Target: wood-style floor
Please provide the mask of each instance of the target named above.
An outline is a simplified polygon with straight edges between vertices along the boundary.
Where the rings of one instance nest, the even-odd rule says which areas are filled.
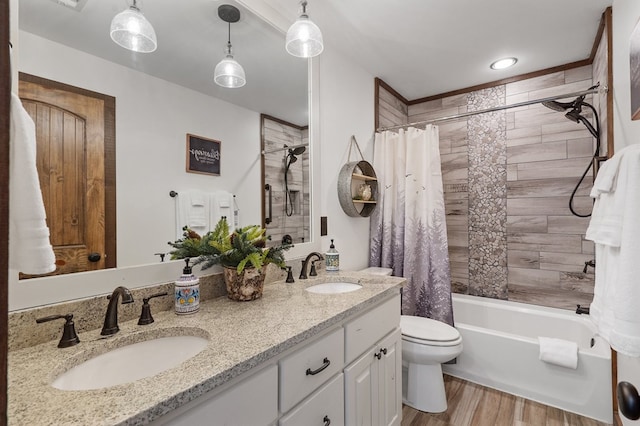
[[[603,426],[607,424],[568,412],[465,381],[460,379],[445,375],[445,386],[448,403],[448,408],[446,412],[437,414],[424,413],[407,406],[403,406],[403,413],[402,426]],[[621,425],[620,420],[616,419],[616,425]]]

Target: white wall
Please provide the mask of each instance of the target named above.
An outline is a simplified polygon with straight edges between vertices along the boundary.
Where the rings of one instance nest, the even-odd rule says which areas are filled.
[[[171,190],[199,189],[204,190],[225,190],[236,193],[242,224],[260,223],[260,127],[259,114],[240,107],[47,40],[21,30],[19,55],[20,71],[116,97],[116,158],[118,267],[159,262],[156,252],[169,252],[167,242],[176,238],[175,200],[168,195]],[[215,176],[187,173],[185,167],[187,132],[221,141],[221,176]]]
[[[367,161],[373,162],[374,96],[374,77],[330,47],[326,47],[320,58],[320,129],[321,177],[320,181],[321,215],[328,217],[328,235],[321,238],[322,251],[328,251],[332,237],[340,254],[340,269],[361,269],[368,266],[369,248],[369,218],[355,218],[347,216],[340,207],[337,191],[337,179],[341,168],[348,160],[350,138],[354,134]],[[360,160],[353,148],[350,161]]]
[[[640,121],[631,121],[630,94],[630,77],[629,42],[631,34],[640,17],[640,0],[613,0],[613,60],[614,82],[614,136],[615,152],[631,144],[640,143]],[[634,358],[618,355],[618,381],[627,381],[633,384],[640,390],[640,358]],[[621,416],[624,425],[640,424],[640,420],[636,421],[629,420]]]

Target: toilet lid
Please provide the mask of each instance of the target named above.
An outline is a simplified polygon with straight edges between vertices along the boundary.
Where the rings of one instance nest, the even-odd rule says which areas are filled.
[[[422,317],[403,315],[402,314],[400,323],[402,335],[410,338],[438,342],[447,342],[454,341],[460,338],[458,330],[442,322],[435,320]]]

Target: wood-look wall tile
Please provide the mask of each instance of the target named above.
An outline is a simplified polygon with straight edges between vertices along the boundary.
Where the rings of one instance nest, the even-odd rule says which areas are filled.
[[[576,183],[575,178],[570,177],[566,178],[544,179],[521,180],[507,182],[507,198],[531,198],[552,197],[556,196],[568,198],[571,194],[575,187]],[[577,196],[589,196],[590,187],[581,185],[576,193]]]
[[[510,164],[508,165],[507,166],[507,181],[513,181],[518,180],[518,173],[517,164]]]
[[[469,221],[467,215],[446,215],[446,226],[447,230],[456,231],[463,231],[468,232],[468,225]]]
[[[547,216],[542,215],[536,216],[507,216],[507,233],[522,232],[544,233],[547,232]]]
[[[564,141],[574,139],[588,138],[591,134],[585,129],[578,129],[578,130],[560,133],[548,134],[542,135],[542,143],[551,143],[557,141]]]
[[[539,269],[540,261],[540,253],[537,251],[509,250],[507,252],[507,257],[508,267],[512,268]]]
[[[528,163],[521,163],[517,164],[518,174],[518,180],[538,179],[543,176],[549,179],[568,177],[572,177],[576,178],[581,176],[586,167],[585,158],[572,158],[568,159],[554,160]],[[591,176],[591,170],[586,176]]]
[[[581,91],[588,89],[591,85],[591,79],[587,80],[581,80],[572,82],[565,84],[560,85],[553,87],[553,86],[538,90],[535,90],[530,93],[531,99],[540,99],[570,93]],[[547,108],[540,104],[539,107]],[[563,115],[557,111],[556,114]]]
[[[593,295],[595,279],[593,272],[583,273],[580,267],[580,271],[574,272],[570,271],[561,273],[560,280],[560,288],[564,290],[569,290],[573,292],[578,292]]]
[[[459,168],[461,169],[443,170],[442,172],[443,180],[454,183],[466,183],[468,180],[468,168]]]
[[[527,127],[540,126],[553,123],[557,123],[567,121],[563,114],[558,113],[546,108],[531,108],[526,110],[515,112],[515,124],[516,128]]]
[[[567,272],[582,272],[586,262],[593,259],[593,255],[588,254],[574,253],[543,252],[542,252],[540,252],[540,269],[553,270]]]
[[[582,253],[587,254],[594,255],[595,253],[595,245],[593,241],[583,239],[582,242]]]
[[[435,119],[446,117],[454,116],[458,114],[458,110],[455,106],[451,108],[431,111],[423,112],[419,114],[412,114],[410,109],[409,118],[409,122],[414,122],[429,121]]]
[[[529,92],[549,87],[559,86],[564,84],[564,72],[558,72],[537,77],[506,84],[506,96],[510,96],[518,93]]]
[[[507,215],[571,215],[568,205],[569,201],[567,197],[541,197],[536,199],[518,198],[512,198],[507,200]],[[592,199],[589,197],[575,197],[573,207],[580,212],[590,212],[592,207]]]
[[[509,267],[508,280],[509,286],[513,285],[517,285],[534,287],[550,289],[551,288],[559,288],[560,272],[556,271],[523,268]]]
[[[575,311],[577,303],[588,307],[594,297],[590,294],[557,288],[550,289],[538,288],[532,286],[520,285],[514,283],[510,283],[509,288],[509,300],[522,303],[528,303],[532,304],[552,307],[562,309],[568,309]]]
[[[578,81],[586,81],[588,85],[587,87],[590,87],[592,83],[592,77],[593,69],[592,65],[585,65],[585,66],[574,68],[569,69],[564,71],[565,73],[565,82],[570,83]]]
[[[593,155],[595,147],[594,139],[590,137],[586,138],[569,140],[567,142],[567,153],[569,158],[587,157],[591,157]]]
[[[444,109],[452,107],[462,107],[467,108],[467,93],[462,93],[464,94],[460,94],[442,98],[441,108],[445,108]]]
[[[384,102],[391,107],[396,110],[402,113],[402,115],[408,115],[408,108],[406,104],[388,91],[384,88],[380,87],[379,93],[380,97],[379,98],[379,102]]]
[[[510,130],[507,131],[507,140],[514,139],[525,138],[535,136],[541,136],[541,126],[539,125],[537,126],[533,126],[521,127]]]
[[[442,99],[432,100],[427,102],[423,102],[419,104],[413,104],[408,106],[408,114],[410,117],[426,113],[440,111],[444,109]],[[448,108],[453,108],[457,106],[452,105]]]
[[[563,141],[545,144],[544,149],[537,145],[527,145],[507,147],[507,164],[551,160],[562,159],[566,159],[566,142]]]
[[[507,233],[507,245],[509,250],[520,250],[529,251],[552,252],[575,253],[580,253],[582,248],[582,240],[580,235],[553,234],[535,233],[514,233]]]
[[[585,233],[590,221],[590,217],[583,218],[571,215],[569,216],[548,216],[548,232],[554,234],[558,233],[569,234],[583,234]]]
[[[448,244],[451,247],[469,247],[469,233],[465,231],[453,230],[448,230],[447,234]]]
[[[539,135],[535,136],[533,136],[518,138],[511,138],[507,139],[507,147],[511,147],[523,145],[540,144],[542,143],[542,137]]]

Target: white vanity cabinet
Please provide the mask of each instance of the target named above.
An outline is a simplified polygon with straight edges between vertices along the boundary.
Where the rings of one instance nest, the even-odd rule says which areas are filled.
[[[153,425],[238,425],[244,426],[351,425],[399,425],[401,418],[401,363],[400,304],[399,295],[395,294],[392,298],[386,299],[359,316],[347,318],[320,335],[298,344],[265,364],[254,368],[255,373],[247,372],[243,377],[225,385],[212,396],[204,395],[154,421]]]

